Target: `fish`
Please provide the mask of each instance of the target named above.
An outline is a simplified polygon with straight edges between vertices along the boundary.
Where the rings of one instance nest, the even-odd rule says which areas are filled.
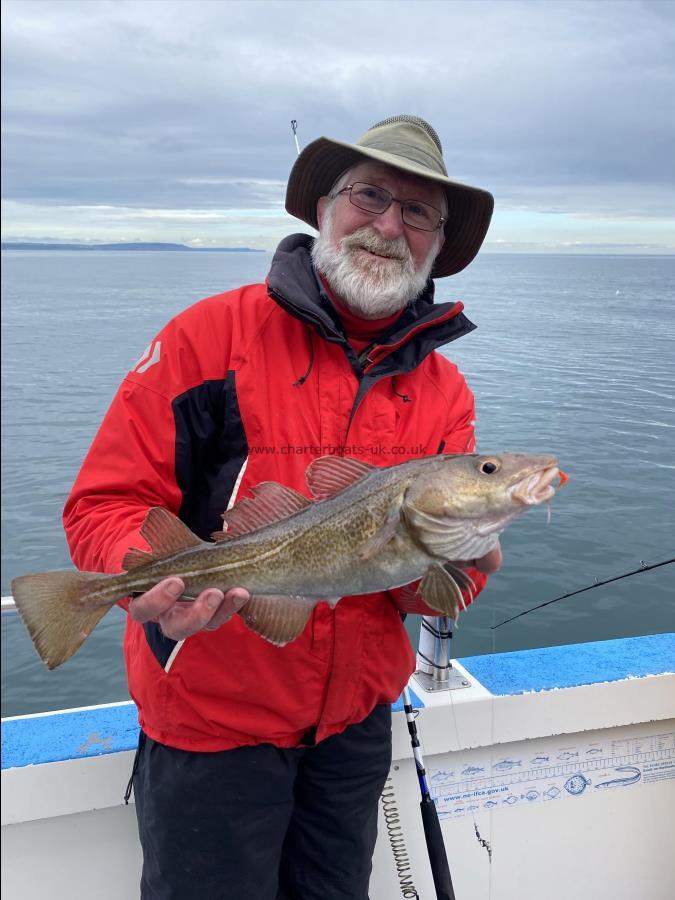
[[[205,542],[167,509],[150,507],[139,532],[150,550],[131,548],[122,562],[122,573],[55,571],[15,577],[11,587],[17,608],[42,661],[52,670],[71,658],[103,617],[120,600],[146,591],[166,577],[177,576],[185,583],[183,602],[193,599],[206,588],[246,587],[252,598],[237,612],[249,628],[268,641],[281,647],[300,636],[317,602],[326,601],[334,607],[341,597],[377,592],[421,581],[416,591],[431,609],[455,619],[465,606],[463,589],[473,596],[474,582],[457,561],[473,560],[494,549],[504,528],[524,510],[550,500],[567,478],[552,455],[504,454],[451,454],[421,458],[382,468],[345,456],[324,456],[313,461],[304,473],[312,499],[278,482],[262,482],[223,515],[224,527]]]

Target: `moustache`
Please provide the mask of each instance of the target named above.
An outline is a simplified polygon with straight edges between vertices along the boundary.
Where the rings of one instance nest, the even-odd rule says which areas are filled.
[[[362,228],[343,238],[340,245],[344,251],[356,249],[364,249],[379,256],[400,261],[408,264],[412,263],[412,257],[408,245],[402,236],[392,240],[387,240],[368,228]]]

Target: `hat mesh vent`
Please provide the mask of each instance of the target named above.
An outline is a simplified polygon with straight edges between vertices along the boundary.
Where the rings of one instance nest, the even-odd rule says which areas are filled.
[[[431,125],[421,118],[413,115],[399,115],[384,119],[371,127],[369,131],[382,126],[403,122],[410,123],[422,128],[432,139],[438,148],[439,152],[443,153],[440,139],[436,131]]]

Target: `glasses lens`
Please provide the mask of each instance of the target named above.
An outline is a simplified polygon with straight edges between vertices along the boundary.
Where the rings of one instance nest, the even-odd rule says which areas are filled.
[[[441,216],[440,212],[433,207],[423,202],[409,200],[402,203],[402,217],[404,222],[410,226],[423,230],[430,231],[436,230],[440,224]]]
[[[392,196],[389,192],[379,187],[365,183],[357,183],[352,186],[350,193],[350,199],[353,205],[361,209],[378,214],[383,212],[391,205]]]

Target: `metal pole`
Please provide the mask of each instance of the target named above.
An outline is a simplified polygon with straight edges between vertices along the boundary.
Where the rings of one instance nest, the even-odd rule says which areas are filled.
[[[413,677],[425,691],[443,691],[469,687],[471,683],[451,665],[451,645],[452,635],[450,618],[443,616],[423,616],[420,628],[419,644],[417,653],[416,670]]]

